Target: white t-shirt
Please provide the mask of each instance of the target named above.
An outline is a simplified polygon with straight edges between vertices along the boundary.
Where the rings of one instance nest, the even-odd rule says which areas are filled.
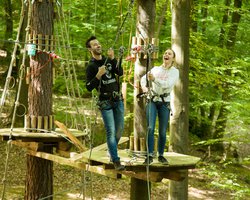
[[[164,96],[164,102],[170,102],[170,94],[174,86],[179,78],[179,70],[173,66],[172,67],[168,69],[161,66],[156,66],[152,68],[149,73],[153,74],[154,78],[156,78],[152,82],[151,89],[150,87],[152,96],[156,96],[154,97],[154,101],[162,101],[162,99],[159,95],[168,94],[165,98]],[[141,79],[141,81],[140,81],[143,91],[147,91],[147,86],[146,73]]]

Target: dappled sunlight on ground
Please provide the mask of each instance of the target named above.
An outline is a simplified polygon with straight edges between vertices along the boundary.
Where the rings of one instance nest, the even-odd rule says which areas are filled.
[[[215,193],[215,191],[203,190],[192,187],[189,186],[189,192],[188,190],[189,198],[191,200],[201,199],[204,200],[213,200],[216,199],[212,197]]]

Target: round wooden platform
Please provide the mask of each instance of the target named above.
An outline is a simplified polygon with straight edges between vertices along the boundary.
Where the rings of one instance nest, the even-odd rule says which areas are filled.
[[[61,129],[58,128],[54,130],[56,131],[50,132],[28,132],[23,128],[14,128],[11,132],[10,128],[3,128],[5,129],[0,129],[0,138],[5,141],[9,140],[10,137],[10,135],[12,140],[20,140],[24,142],[30,142],[28,141],[37,142],[55,142],[64,141],[68,138],[67,137]],[[87,133],[80,131],[76,129],[67,129],[76,137],[82,137],[87,135]]]

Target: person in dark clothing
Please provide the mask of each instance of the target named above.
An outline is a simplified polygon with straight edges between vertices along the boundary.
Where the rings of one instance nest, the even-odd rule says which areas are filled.
[[[110,156],[116,170],[124,170],[125,166],[121,164],[118,154],[117,146],[120,139],[122,135],[124,128],[124,105],[122,96],[120,92],[119,78],[117,81],[117,76],[123,76],[123,70],[120,62],[117,61],[114,55],[114,52],[111,48],[108,52],[108,57],[102,56],[102,47],[100,43],[95,36],[91,36],[86,42],[86,46],[90,52],[92,57],[89,62],[86,71],[86,87],[88,91],[97,90],[99,95],[97,104],[101,113],[103,120],[106,132],[107,143]]]

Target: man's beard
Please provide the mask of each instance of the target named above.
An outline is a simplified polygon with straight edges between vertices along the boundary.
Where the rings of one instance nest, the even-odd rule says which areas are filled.
[[[102,53],[102,49],[97,49],[92,52],[97,55],[101,55]]]

